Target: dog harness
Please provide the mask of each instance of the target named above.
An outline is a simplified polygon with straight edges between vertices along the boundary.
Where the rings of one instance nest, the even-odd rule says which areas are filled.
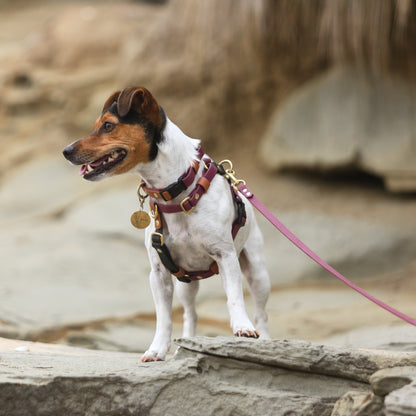
[[[155,230],[151,235],[152,246],[157,252],[162,263],[169,272],[182,282],[186,283],[207,278],[219,272],[217,263],[214,261],[207,270],[187,271],[175,263],[166,244],[164,243],[163,232],[164,219],[163,214],[184,212],[183,213],[187,214],[191,213],[198,203],[203,195],[207,192],[214,177],[219,174],[227,178],[226,173],[223,167],[215,163],[209,158],[204,156],[205,154],[200,145],[198,151],[200,162],[196,161],[191,166],[177,181],[162,189],[148,188],[143,181],[141,187],[150,197],[150,206],[155,223]],[[231,181],[227,179],[230,184],[230,189],[236,209],[236,216],[233,222],[231,230],[232,237],[234,240],[240,228],[245,225],[246,219],[245,205]],[[160,204],[156,202],[157,198],[168,202],[177,196],[191,185],[194,181],[200,165],[201,161],[203,164],[203,170],[201,176],[197,181],[195,186],[188,195],[178,204]]]

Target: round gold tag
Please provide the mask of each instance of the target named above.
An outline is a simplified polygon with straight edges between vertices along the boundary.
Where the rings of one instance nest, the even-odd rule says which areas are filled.
[[[144,211],[135,211],[131,216],[131,224],[135,227],[139,229],[143,229],[147,227],[150,223],[150,216]]]

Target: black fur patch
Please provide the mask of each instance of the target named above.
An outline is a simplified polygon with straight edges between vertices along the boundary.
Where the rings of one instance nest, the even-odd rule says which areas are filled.
[[[149,153],[149,160],[152,161],[157,157],[158,151],[158,144],[164,139],[163,133],[166,123],[166,115],[162,107],[160,107],[163,121],[160,126],[157,126],[144,116],[132,110],[125,116],[123,117],[120,116],[117,109],[117,102],[114,102],[111,106],[103,111],[103,114],[108,111],[115,115],[119,120],[121,124],[139,125],[144,128],[146,139],[151,145]]]

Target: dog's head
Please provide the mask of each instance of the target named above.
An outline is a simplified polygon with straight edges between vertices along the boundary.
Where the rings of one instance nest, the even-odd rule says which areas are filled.
[[[156,158],[158,149],[157,145],[162,140],[162,132],[166,122],[166,116],[154,97],[147,89],[143,88],[130,87],[112,94],[105,102],[101,116],[97,119],[94,125],[94,131],[86,137],[78,140],[66,147],[63,151],[65,158],[75,165],[82,165],[80,172],[84,179],[93,181],[101,179],[107,176],[124,173],[129,171],[139,164],[148,162]]]

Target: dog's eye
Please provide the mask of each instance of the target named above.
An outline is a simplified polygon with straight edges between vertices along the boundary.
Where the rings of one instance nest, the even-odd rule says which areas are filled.
[[[102,126],[102,129],[106,132],[110,132],[114,129],[115,125],[113,123],[109,122],[104,122]]]

